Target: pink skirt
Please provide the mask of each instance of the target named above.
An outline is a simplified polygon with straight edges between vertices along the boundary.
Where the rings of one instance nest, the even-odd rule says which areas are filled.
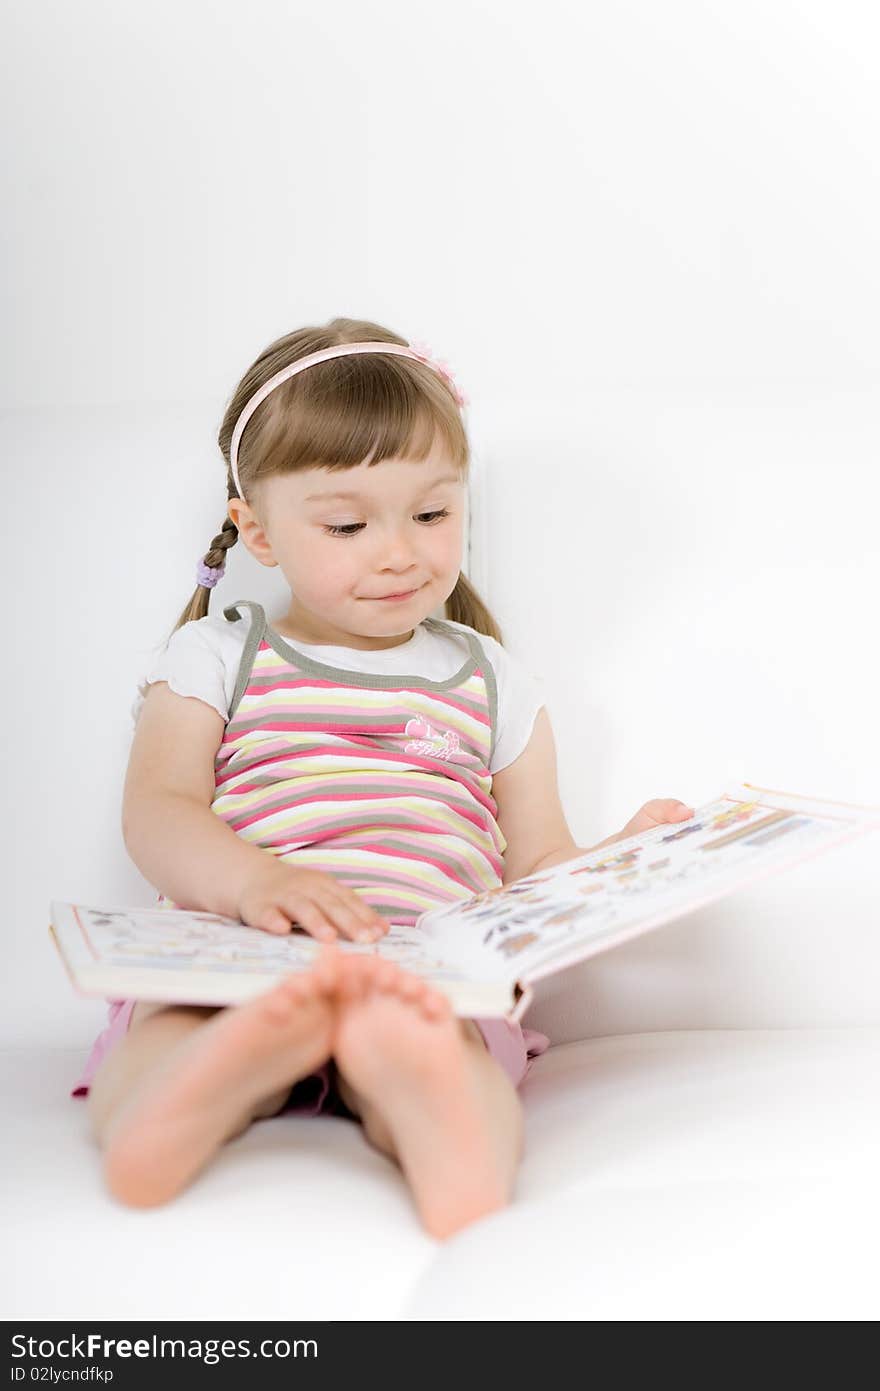
[[[518,1087],[530,1071],[532,1058],[546,1051],[551,1040],[544,1034],[505,1019],[478,1019],[473,1020],[482,1034],[488,1050],[508,1075],[514,1087]],[[331,1058],[320,1069],[294,1083],[282,1112],[308,1116],[324,1113],[351,1116],[335,1085],[336,1069]],[[109,1000],[108,1023],[93,1044],[82,1073],[69,1094],[73,1097],[88,1095],[94,1074],[105,1057],[128,1031],[135,999]]]

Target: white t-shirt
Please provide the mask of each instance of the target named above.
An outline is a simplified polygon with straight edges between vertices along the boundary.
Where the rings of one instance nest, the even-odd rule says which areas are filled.
[[[248,606],[240,606],[241,620],[233,623],[219,614],[191,621],[173,633],[163,653],[150,665],[131,712],[136,723],[148,685],[164,679],[178,695],[199,698],[228,720],[242,654],[254,612]],[[310,658],[344,670],[386,675],[415,675],[431,680],[445,680],[457,672],[470,653],[466,640],[436,633],[419,623],[410,641],[386,650],[365,650],[339,646],[305,644],[283,636],[284,643]],[[489,770],[493,775],[516,760],[528,744],[538,710],[546,703],[542,683],[515,659],[493,638],[452,620],[445,620],[452,628],[476,633],[494,670],[497,689],[497,721],[496,740]]]

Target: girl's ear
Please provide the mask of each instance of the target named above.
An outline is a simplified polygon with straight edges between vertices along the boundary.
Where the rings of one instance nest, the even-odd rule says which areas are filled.
[[[261,523],[248,504],[241,499],[229,499],[227,511],[238,531],[240,540],[254,557],[263,565],[271,568],[279,564],[274,557],[271,544]]]

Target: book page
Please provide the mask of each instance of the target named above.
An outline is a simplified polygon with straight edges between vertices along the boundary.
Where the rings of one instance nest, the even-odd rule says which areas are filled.
[[[235,995],[241,995],[240,977],[262,978],[310,968],[323,944],[297,928],[285,936],[269,933],[227,917],[202,911],[161,908],[102,908],[67,904],[70,919],[63,939],[75,965],[80,967],[133,968],[143,971],[201,975],[209,973],[215,980],[224,973],[235,979]],[[374,943],[361,944],[338,938],[338,946],[343,953],[380,955],[439,984],[469,981],[461,969],[446,963],[434,944],[427,941],[417,928],[392,923],[386,935]]]
[[[417,924],[426,937],[440,942],[445,955],[475,977],[530,982],[729,894],[743,886],[880,827],[880,808],[860,808],[777,793],[743,784],[697,810],[690,820],[662,826],[456,904],[427,912]]]

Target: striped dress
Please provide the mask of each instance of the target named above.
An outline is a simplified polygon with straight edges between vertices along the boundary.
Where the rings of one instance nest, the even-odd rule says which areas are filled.
[[[502,884],[505,841],[497,820],[489,770],[496,724],[497,697],[494,673],[477,636],[428,616],[424,626],[466,638],[471,652],[459,670],[445,680],[350,671],[323,664],[297,651],[270,627],[261,605],[244,600],[223,610],[228,621],[239,621],[244,603],[254,611],[225,732],[215,759],[215,790],[211,808],[242,838],[299,867],[325,871],[347,885],[390,922],[411,926],[429,908],[465,898]],[[160,903],[176,906],[160,894]]]
[[[227,621],[238,622],[245,605],[253,611],[223,738],[215,757],[213,809],[241,837],[296,866],[324,871],[344,883],[391,923],[411,926],[424,911],[501,885],[506,842],[497,820],[490,768],[497,725],[497,690],[494,671],[475,632],[429,617],[424,626],[467,641],[470,652],[458,671],[444,680],[353,671],[326,665],[299,652],[269,626],[260,604],[241,600],[223,611]],[[488,1047],[517,1085],[527,1073],[531,1058],[550,1046],[547,1035],[504,1019],[476,1020]],[[109,1001],[108,1024],[96,1041],[71,1096],[85,1096],[100,1061],[128,1030],[134,1000]],[[302,1084],[320,1083],[319,1109],[327,1102],[327,1065]],[[160,892],[157,903],[172,909],[179,906]]]

